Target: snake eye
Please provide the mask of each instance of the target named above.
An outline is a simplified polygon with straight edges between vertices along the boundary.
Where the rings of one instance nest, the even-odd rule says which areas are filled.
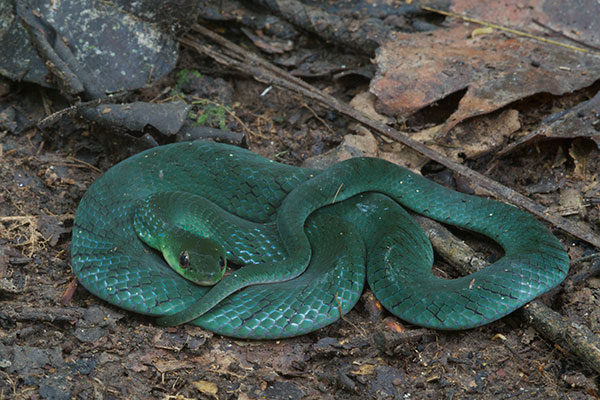
[[[189,253],[186,251],[182,251],[180,254],[179,259],[179,263],[180,267],[184,269],[188,269],[190,266],[190,260]]]
[[[219,264],[222,269],[225,265],[225,260],[223,256],[220,256],[219,259]]]

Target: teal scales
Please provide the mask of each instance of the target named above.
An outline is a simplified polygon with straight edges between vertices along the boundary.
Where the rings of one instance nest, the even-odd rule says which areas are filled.
[[[129,158],[111,168],[91,186],[82,199],[74,221],[72,247],[72,267],[79,281],[93,294],[126,310],[157,317],[158,324],[171,325],[189,322],[222,335],[245,338],[277,338],[295,336],[310,332],[336,321],[357,303],[366,280],[382,305],[399,318],[418,325],[447,330],[472,328],[499,319],[562,282],[568,271],[569,260],[559,241],[535,218],[507,204],[455,192],[388,162],[372,158],[350,159],[321,172],[273,162],[242,148],[207,142],[189,142],[153,148]],[[133,217],[155,211],[141,207],[148,198],[164,194],[170,214],[178,214],[178,226],[197,231],[221,244],[230,262],[245,266],[230,273],[212,288],[195,285],[172,270],[157,251],[147,246],[136,234]],[[483,270],[462,278],[446,280],[431,275],[433,252],[428,239],[403,207],[441,222],[481,233],[500,243],[506,255]]]

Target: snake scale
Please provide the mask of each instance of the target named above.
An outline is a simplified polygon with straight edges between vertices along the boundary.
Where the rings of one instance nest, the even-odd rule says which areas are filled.
[[[374,158],[354,158],[322,171],[283,165],[238,147],[208,142],[191,142],[166,145],[144,151],[115,165],[90,186],[80,202],[74,221],[72,244],[72,268],[81,284],[93,294],[123,309],[156,317],[160,325],[173,325],[188,322],[223,335],[244,338],[282,338],[308,333],[336,321],[356,304],[367,281],[381,305],[399,318],[418,325],[445,330],[468,329],[499,319],[560,283],[568,273],[569,259],[560,242],[534,217],[504,203],[456,192],[386,161]],[[154,210],[143,205],[151,197],[158,197],[158,207],[175,216],[177,229],[190,230],[221,245],[228,262],[242,265],[211,287],[198,286],[177,273],[166,264],[162,255],[142,241],[134,226],[134,217],[142,220]],[[441,279],[432,274],[433,253],[429,240],[403,207],[441,222],[483,234],[503,246],[505,255],[482,271],[458,279]]]

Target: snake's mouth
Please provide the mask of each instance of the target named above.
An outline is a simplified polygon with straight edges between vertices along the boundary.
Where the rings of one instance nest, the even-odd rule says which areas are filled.
[[[221,255],[218,260],[218,267],[216,268],[211,267],[209,271],[205,269],[201,270],[203,271],[201,275],[199,274],[192,279],[187,278],[199,286],[213,286],[222,280],[227,268],[227,265],[225,257]]]

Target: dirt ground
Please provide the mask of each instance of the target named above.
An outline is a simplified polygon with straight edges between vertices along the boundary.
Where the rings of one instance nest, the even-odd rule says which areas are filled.
[[[311,334],[292,339],[273,341],[241,341],[221,337],[195,327],[160,328],[150,319],[119,310],[90,295],[81,286],[64,306],[60,301],[74,279],[70,266],[71,229],[77,205],[88,186],[113,164],[139,147],[132,132],[114,132],[67,114],[44,132],[33,125],[0,134],[0,398],[45,399],[394,399],[578,399],[599,398],[597,374],[559,346],[544,339],[523,321],[511,316],[481,328],[456,332],[439,332],[406,325],[384,311],[378,311],[368,288],[358,305],[343,320]],[[239,75],[217,74],[218,67],[189,55],[183,57],[180,68],[199,68],[204,76],[225,79],[215,86],[230,89],[232,111],[253,132],[245,135],[250,149],[294,166],[336,147],[353,126],[349,120],[276,88],[260,97],[266,86]],[[549,207],[575,207],[574,212],[564,211],[566,217],[600,231],[598,203],[562,204],[561,192],[589,193],[597,184],[599,152],[594,143],[581,140],[556,140],[534,145],[490,163],[491,154],[468,162],[473,168]],[[597,305],[600,280],[592,277],[569,291],[556,290],[544,301],[565,316],[598,332],[600,319]],[[21,115],[34,122],[66,106],[57,93],[36,87],[0,81],[2,106],[14,106]],[[560,110],[566,109],[595,92],[591,90],[562,97],[540,96],[515,105],[525,128]],[[597,249],[555,230],[573,260],[592,254]],[[177,75],[173,73],[159,87],[136,93],[136,99],[148,100],[168,86],[176,86]],[[332,87],[345,101],[353,95],[340,83]],[[226,127],[241,131],[240,122],[226,113]],[[440,166],[428,165],[423,171],[443,176]],[[584,261],[574,266],[572,274],[590,266]],[[159,144],[172,141],[152,132]],[[389,141],[377,138],[380,148],[390,147]],[[416,118],[412,130],[426,126]],[[496,251],[483,244],[490,259]],[[449,110],[433,110],[447,115]]]

